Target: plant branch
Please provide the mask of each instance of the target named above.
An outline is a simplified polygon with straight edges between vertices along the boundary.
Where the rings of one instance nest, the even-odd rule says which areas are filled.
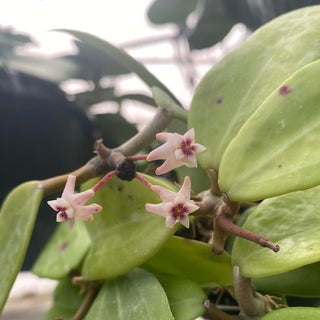
[[[209,319],[216,320],[244,320],[244,318],[242,316],[238,315],[230,315],[224,312],[215,306],[214,304],[210,303],[209,308],[207,312],[204,316]]]
[[[249,231],[242,228],[234,224],[230,218],[222,215],[218,215],[220,216],[217,216],[215,222],[215,226],[229,233],[248,240],[254,242],[263,247],[265,247],[269,248],[275,252],[278,252],[280,249],[279,245],[276,245],[273,243],[267,238]]]
[[[40,181],[40,186],[44,191],[45,195],[47,195],[62,190],[65,184],[69,174],[75,175],[77,179],[76,181],[77,185],[81,184],[90,179],[109,172],[113,170],[118,166],[120,162],[124,160],[126,156],[134,155],[150,144],[155,138],[155,134],[165,129],[172,119],[172,112],[164,108],[159,108],[153,118],[147,126],[128,141],[117,148],[112,150],[103,145],[102,140],[98,140],[95,144],[95,152],[98,154],[83,166],[73,172]]]

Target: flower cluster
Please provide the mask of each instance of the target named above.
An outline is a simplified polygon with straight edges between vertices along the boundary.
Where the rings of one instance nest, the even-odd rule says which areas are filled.
[[[158,139],[166,142],[154,150],[147,156],[131,157],[130,164],[134,160],[146,159],[152,161],[161,159],[166,161],[156,170],[156,174],[160,175],[184,165],[188,167],[197,167],[196,154],[205,150],[205,147],[195,142],[193,127],[183,135],[176,133],[167,133],[163,132],[156,135]],[[103,178],[92,188],[80,193],[74,193],[76,177],[72,175],[69,176],[61,198],[47,202],[54,210],[58,211],[56,220],[58,222],[65,221],[71,229],[76,219],[80,220],[93,221],[93,214],[101,211],[102,207],[96,204],[84,205],[105,182],[117,175],[122,180],[122,167],[118,167],[117,170],[110,172]],[[189,220],[188,215],[200,208],[190,199],[191,185],[190,177],[186,177],[182,186],[179,192],[173,192],[157,185],[152,185],[142,177],[135,173],[135,170],[131,170],[130,180],[136,177],[158,194],[163,203],[156,204],[145,204],[146,210],[160,215],[166,218],[166,226],[172,228],[178,221],[189,229]],[[124,180],[128,180],[126,173]]]
[[[46,202],[56,211],[58,211],[56,218],[57,222],[65,221],[71,229],[76,219],[80,220],[91,221],[93,220],[93,214],[101,211],[102,207],[96,204],[91,204],[87,206],[83,206],[94,194],[94,190],[90,189],[80,193],[74,193],[76,177],[72,175],[69,175],[64,189],[61,198]]]
[[[196,154],[201,152],[205,150],[206,148],[200,144],[196,143],[194,137],[195,135],[193,127],[183,135],[176,133],[168,133],[164,132],[156,134],[156,138],[162,141],[166,141],[167,142],[154,150],[148,155],[147,160],[152,161],[162,159],[166,160],[160,167],[156,169],[156,174],[160,175],[170,171],[183,165],[185,165],[188,167],[197,167]]]

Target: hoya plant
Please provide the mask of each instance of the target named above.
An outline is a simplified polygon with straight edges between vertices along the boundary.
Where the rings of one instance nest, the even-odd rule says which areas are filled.
[[[16,187],[7,197],[2,205],[0,217],[0,306],[3,307],[25,255],[40,203],[44,197],[60,191],[58,198],[49,200],[48,204],[52,209],[52,222],[58,221],[58,227],[31,270],[37,275],[58,280],[52,308],[48,311],[46,319],[132,319],[162,319],[193,320],[202,315],[208,319],[320,319],[320,312],[313,300],[301,300],[306,297],[320,297],[320,218],[318,205],[320,194],[320,5],[294,11],[279,17],[258,29],[237,49],[230,53],[207,73],[196,89],[189,111],[183,108],[176,97],[141,64],[116,47],[94,36],[74,30],[63,30],[115,60],[125,68],[134,72],[147,84],[158,107],[156,114],[142,130],[120,146],[111,149],[99,139],[94,146],[96,155],[87,163],[71,172],[41,181],[30,181]]]

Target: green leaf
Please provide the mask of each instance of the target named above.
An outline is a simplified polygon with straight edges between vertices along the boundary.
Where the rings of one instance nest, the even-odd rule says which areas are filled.
[[[20,185],[10,192],[2,205],[0,216],[0,242],[1,246],[0,251],[0,263],[2,276],[0,278],[0,312],[1,312],[17,274],[19,271],[23,261],[30,239],[40,203],[43,196],[43,190],[41,189],[38,181],[30,181]]]
[[[287,319],[294,320],[312,320],[319,319],[320,317],[320,309],[316,308],[306,307],[293,307],[289,308],[286,308],[273,311],[270,313],[268,313],[259,320],[289,320]]]
[[[169,1],[157,0],[153,2],[148,11],[148,17],[152,23],[158,24],[173,23],[180,25],[184,23],[190,13],[196,9],[199,0],[171,0]]]
[[[92,245],[84,262],[82,273],[86,279],[100,279],[113,277],[123,274],[140,265],[150,258],[176,230],[165,227],[165,218],[155,214],[145,211],[145,203],[156,203],[161,201],[156,194],[143,184],[139,180],[135,179],[129,182],[123,181],[117,178],[113,178],[104,185],[95,195],[92,199],[92,202],[99,203],[103,208],[102,212],[95,214],[95,220],[86,224],[92,240]],[[159,184],[172,190],[172,186],[152,177],[146,177],[153,184]],[[87,189],[99,181],[99,179],[94,179],[84,185],[82,189]]]
[[[111,57],[120,64],[129,70],[137,74],[150,88],[155,86],[161,88],[165,92],[172,98],[180,105],[181,104],[163,83],[158,80],[153,74],[148,71],[148,69],[121,49],[114,46],[108,42],[97,37],[93,35],[83,32],[75,30],[67,29],[57,29],[53,31],[65,32],[70,34],[77,38],[86,44],[98,49],[109,57]]]
[[[32,268],[32,272],[41,277],[56,279],[60,279],[67,276],[71,271],[77,268],[87,252],[91,243],[90,237],[83,221],[76,221],[71,231],[64,222],[59,224],[59,225]]]
[[[304,266],[294,270],[281,274],[257,279],[253,279],[253,283],[259,292],[262,292],[275,295],[282,295],[313,297],[320,297],[320,288],[318,284],[320,283],[320,263],[318,262],[308,265]]]
[[[207,300],[207,296],[199,286],[195,283],[187,279],[182,278],[171,275],[166,274],[162,274],[156,273],[155,275],[164,289],[168,298],[171,310],[173,314],[175,320],[193,320],[202,315],[207,311],[204,305],[204,301]]]
[[[71,320],[79,308],[82,302],[84,297],[79,294],[81,287],[73,285],[71,279],[65,279],[60,281],[56,288],[54,292],[54,298],[53,305],[50,309],[46,315],[45,320],[61,319],[66,320]]]
[[[292,193],[263,201],[249,216],[242,227],[246,229],[266,237],[280,246],[280,251],[276,253],[269,249],[263,248],[256,244],[246,240],[238,238],[235,241],[232,252],[232,262],[240,267],[240,270],[243,276],[255,278],[270,276],[296,269],[302,266],[320,261],[320,223],[319,206],[320,186],[310,189]]]
[[[105,320],[120,320],[124,319],[137,320],[146,320],[151,319],[172,320],[173,318],[165,292],[155,277],[149,273],[139,269],[135,269],[127,274],[107,281],[102,288],[94,302],[85,319],[88,320],[94,319]]]
[[[214,286],[232,286],[233,282],[232,277],[232,269],[230,257],[228,254],[224,253],[217,256],[212,251],[212,246],[202,242],[173,236],[165,243],[155,256],[148,260],[144,266],[147,269],[163,273],[167,273],[189,279],[203,286],[213,285]]]
[[[320,116],[319,112],[320,100],[320,92],[317,80],[320,76],[320,60],[306,66],[298,71],[290,78],[285,81],[262,105],[246,123],[241,129],[235,139],[231,142],[224,155],[220,166],[219,185],[223,192],[227,192],[230,199],[234,201],[257,200],[272,197],[285,193],[309,188],[320,184],[320,149],[318,148],[320,136]]]
[[[210,168],[218,170],[221,159],[226,149],[241,127],[253,113],[276,88],[296,71],[302,67],[320,58],[320,44],[318,40],[320,35],[320,6],[314,6],[294,11],[279,17],[261,28],[252,35],[237,49],[227,55],[207,73],[197,88],[192,102],[189,114],[189,128],[194,127],[197,142],[207,147],[207,150],[199,154],[198,158],[200,163],[205,169]]]

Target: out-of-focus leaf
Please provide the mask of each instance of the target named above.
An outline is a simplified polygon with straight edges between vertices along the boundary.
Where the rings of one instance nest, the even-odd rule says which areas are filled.
[[[263,248],[256,244],[244,239],[238,238],[235,240],[232,252],[232,262],[240,267],[241,274],[246,277],[255,278],[270,276],[275,275],[299,268],[299,267],[320,261],[320,224],[319,205],[318,201],[320,194],[320,186],[303,191],[299,191],[274,198],[265,200],[249,215],[242,227],[253,232],[269,238],[273,242],[280,246],[280,251],[276,253],[269,249]]]
[[[165,91],[171,97],[179,104],[181,105],[179,101],[175,97],[163,83],[161,82],[152,74],[139,62],[133,58],[124,51],[123,50],[112,45],[106,41],[99,38],[90,34],[84,32],[68,29],[59,29],[55,31],[57,31],[69,33],[83,42],[98,49],[102,52],[107,56],[111,57],[120,64],[132,72],[136,73],[149,87],[158,87]]]
[[[299,307],[293,307],[289,308],[285,308],[277,310],[271,311],[273,312],[268,313],[259,320],[311,320],[315,320],[320,318],[320,310],[319,308]]]
[[[0,313],[4,305],[16,276],[19,271],[23,261],[30,239],[40,203],[43,196],[43,192],[38,181],[29,181],[17,187],[9,193],[1,207],[0,216],[0,264],[1,268],[0,287]]]
[[[204,306],[204,302],[207,298],[203,290],[195,283],[187,279],[182,278],[171,275],[165,274],[156,273],[155,275],[164,289],[168,298],[171,310],[173,314],[175,320],[193,320],[202,315],[207,311]]]
[[[165,320],[174,320],[165,292],[155,277],[149,273],[139,269],[135,269],[125,275],[106,281],[94,302],[85,319],[88,320],[96,319],[103,320],[120,320],[124,319],[137,320],[158,319]]]
[[[251,201],[263,199],[294,191],[306,189],[320,184],[320,151],[318,147],[320,138],[320,116],[319,112],[320,102],[320,91],[316,80],[320,78],[320,59],[301,69],[283,83],[261,106],[243,126],[236,137],[229,145],[222,159],[219,171],[219,185],[221,190],[227,193],[231,201]]]
[[[50,309],[46,315],[45,320],[61,319],[66,320],[71,320],[79,308],[85,295],[80,295],[81,287],[73,285],[70,279],[65,279],[60,281],[56,288],[54,292],[54,298],[53,305]]]
[[[320,35],[320,5],[294,11],[275,19],[258,30],[237,49],[231,52],[212,68],[202,80],[196,90],[189,113],[189,128],[194,127],[197,141],[208,148],[197,157],[200,163],[205,169],[210,168],[218,170],[221,159],[226,149],[241,127],[266,99],[275,90],[289,77],[300,68],[320,58],[320,44],[318,40]],[[233,155],[237,160],[237,154]]]
[[[60,223],[55,232],[40,255],[32,269],[33,273],[41,277],[56,279],[60,279],[67,276],[72,270],[77,268],[87,252],[90,246],[91,242],[88,232],[83,221],[76,221],[71,231],[65,223]]]
[[[144,266],[147,269],[178,276],[192,280],[202,286],[212,285],[217,286],[232,286],[233,282],[232,277],[232,269],[230,256],[225,253],[216,256],[212,251],[212,246],[202,242],[178,237],[171,237],[152,258],[148,260]]]
[[[102,212],[95,214],[95,220],[86,224],[86,226],[92,239],[92,245],[84,262],[82,273],[86,279],[100,279],[113,277],[123,274],[140,265],[150,258],[163,244],[175,232],[176,228],[170,229],[165,226],[165,218],[149,212],[145,211],[145,203],[156,203],[161,202],[158,196],[146,186],[136,179],[129,182],[121,180],[117,178],[113,178],[97,191],[91,201],[100,204],[103,208]],[[167,188],[174,189],[173,186],[158,179],[151,177],[145,177],[153,184],[159,184]],[[92,186],[100,180],[94,179],[83,185],[84,191]]]
[[[318,284],[320,283],[320,263],[318,262],[316,263],[310,264],[288,272],[272,276],[261,278],[253,279],[253,283],[259,292],[262,292],[275,295],[287,295],[291,296],[320,297],[320,288]]]
[[[158,24],[173,23],[180,25],[185,23],[187,18],[189,14],[195,10],[199,0],[157,0],[153,2],[148,11],[148,17],[152,23]]]

